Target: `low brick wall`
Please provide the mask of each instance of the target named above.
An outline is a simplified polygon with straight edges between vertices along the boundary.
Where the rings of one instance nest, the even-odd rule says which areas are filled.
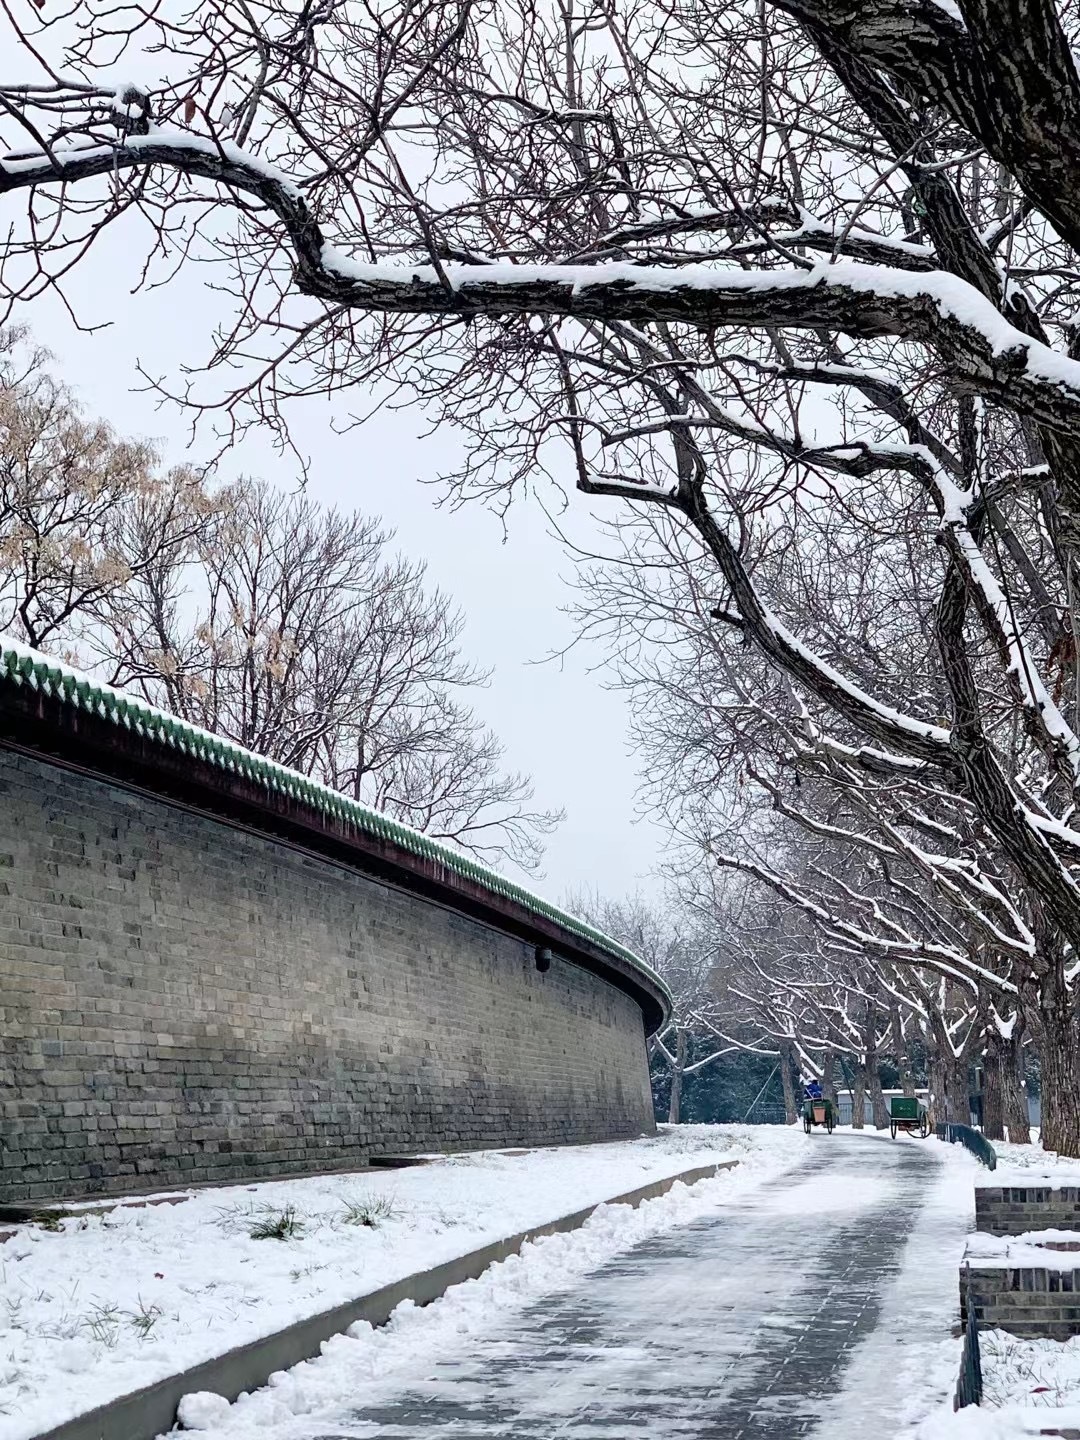
[[[977,1187],[975,1191],[976,1230],[995,1236],[1013,1236],[1044,1229],[1080,1230],[1080,1187],[1054,1187],[1039,1185]]]
[[[962,1319],[966,1321],[969,1302],[973,1303],[979,1328],[997,1328],[1021,1337],[1065,1340],[1080,1333],[1080,1269],[1064,1270],[1053,1268],[978,1268],[960,1270],[960,1302]]]

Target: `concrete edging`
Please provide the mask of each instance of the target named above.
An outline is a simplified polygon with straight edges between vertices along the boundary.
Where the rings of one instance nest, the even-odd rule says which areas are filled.
[[[174,1426],[178,1405],[185,1394],[206,1389],[233,1401],[242,1393],[263,1387],[274,1373],[319,1355],[323,1342],[362,1319],[377,1327],[386,1323],[397,1306],[406,1299],[423,1306],[441,1297],[452,1286],[480,1276],[488,1267],[517,1253],[531,1240],[580,1228],[602,1204],[625,1204],[635,1208],[644,1201],[664,1195],[677,1183],[693,1184],[735,1167],[739,1161],[724,1161],[678,1173],[491,1244],[300,1321],[280,1331],[231,1350],[222,1355],[109,1402],[37,1436],[33,1440],[154,1440]]]

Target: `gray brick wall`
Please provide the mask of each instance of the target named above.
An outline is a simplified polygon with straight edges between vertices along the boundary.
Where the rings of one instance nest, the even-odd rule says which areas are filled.
[[[1080,1270],[989,1268],[960,1270],[961,1317],[966,1321],[968,1304],[973,1303],[980,1328],[998,1328],[1021,1337],[1063,1340],[1080,1333]]]
[[[975,1187],[976,1230],[998,1236],[1017,1235],[1044,1229],[1080,1230],[1080,1188],[1067,1186],[1051,1188],[1045,1184],[1001,1187]]]
[[[0,1098],[0,1203],[355,1166],[384,1151],[585,1141],[653,1130],[642,1019],[635,1000],[558,957],[546,975],[535,971],[533,947],[450,911],[279,844],[0,747]]]

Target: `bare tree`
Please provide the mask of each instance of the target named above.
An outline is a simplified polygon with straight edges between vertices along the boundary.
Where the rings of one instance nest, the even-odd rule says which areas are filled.
[[[192,565],[162,564],[127,586],[113,608],[109,643],[117,683],[138,684],[150,699],[200,726],[316,778],[411,825],[490,859],[509,858],[527,870],[539,867],[543,841],[563,816],[530,808],[532,786],[526,777],[501,770],[502,746],[457,696],[485,683],[487,676],[464,660],[458,646],[463,620],[444,595],[426,584],[424,566],[387,553],[391,537],[374,518],[322,508],[303,494],[289,496],[259,481],[243,480],[229,488],[226,502],[203,534]],[[126,523],[137,545],[142,545],[142,513]]]
[[[733,629],[712,623],[711,574],[649,529],[621,527],[613,548],[616,561],[584,569],[579,620],[606,644],[635,708],[634,734],[649,781],[645,794],[684,842],[677,869],[692,871],[701,859],[754,881],[759,898],[723,931],[747,936],[732,952],[733,996],[751,1007],[749,1023],[776,1044],[791,1042],[809,1067],[827,1044],[851,1063],[859,1124],[863,1091],[871,1093],[879,1126],[886,1120],[875,1052],[892,1054],[908,1094],[914,1093],[902,1036],[910,1019],[930,1060],[932,1102],[954,1118],[967,1115],[968,1071],[977,1054],[1010,1050],[1004,1066],[984,1066],[1008,1088],[990,1085],[987,1123],[1001,1134],[1007,1104],[1011,1134],[1027,1136],[1026,1106],[1019,1085],[1016,1050],[1035,947],[1020,891],[989,837],[962,805],[918,775],[874,774],[848,745],[820,744],[809,715],[793,689],[750,662]],[[875,664],[874,636],[887,627],[894,656],[903,645],[913,681],[925,672],[926,637],[897,626],[897,578],[906,594],[918,591],[901,527],[895,529],[893,567],[848,567],[808,538],[774,583],[796,592],[803,582],[802,561],[820,559],[814,592],[794,601],[852,666]],[[778,903],[807,923],[785,928],[786,943],[778,950],[770,933]],[[708,909],[715,904],[708,884],[698,887],[697,903]],[[811,1017],[817,1040],[807,1043],[799,1014]],[[842,550],[843,533],[830,526],[834,550]]]
[[[725,1010],[721,997],[717,940],[697,915],[687,914],[673,898],[657,904],[636,893],[615,901],[594,893],[580,892],[568,896],[565,906],[634,951],[663,978],[672,993],[673,1003],[669,1022],[649,1040],[651,1052],[666,1068],[670,1077],[669,1123],[680,1123],[684,1079],[701,1071],[741,1046],[720,1040],[722,1020]]]
[[[1020,886],[1031,940],[1030,989],[1059,1149],[1080,1154],[1080,1014],[1072,978],[1080,945],[1077,582],[1080,373],[1074,315],[1080,271],[1080,189],[1071,160],[1080,107],[1074,7],[989,0],[757,0],[719,9],[690,0],[671,6],[434,4],[258,10],[221,0],[178,19],[104,2],[64,48],[65,20],[19,35],[30,83],[6,88],[0,191],[26,193],[28,222],[6,248],[8,295],[23,300],[60,281],[105,224],[145,225],[150,259],[200,256],[230,265],[237,305],[209,359],[243,371],[231,395],[186,389],[181,399],[215,407],[230,425],[281,424],[286,397],[389,379],[412,392],[469,441],[457,487],[501,501],[558,464],[555,437],[563,437],[579,490],[662,510],[714,571],[716,625],[732,624],[796,691],[817,751],[847,751],[851,767],[932,787],[975,818]],[[914,676],[884,626],[833,652],[843,616],[806,615],[775,576],[798,563],[808,516],[834,516],[839,562],[890,570],[900,516],[922,579],[897,630],[932,639]],[[155,52],[163,79],[147,90],[101,83],[125,43]]]
[[[40,367],[42,356],[30,355],[22,372],[14,355],[0,373],[0,626],[37,648],[73,642],[104,622],[126,589],[145,583],[151,575],[181,564],[207,526],[215,504],[200,475],[185,466],[163,470],[153,446],[119,438],[105,422],[85,419],[72,393]],[[136,512],[140,518],[136,542],[130,524]]]
[[[0,626],[37,648],[62,649],[118,686],[134,687],[174,714],[325,782],[432,835],[495,861],[504,857],[535,871],[560,813],[536,810],[528,777],[503,770],[501,744],[460,698],[487,678],[460,653],[461,617],[446,597],[426,584],[424,567],[389,553],[390,536],[374,518],[322,509],[304,495],[290,496],[252,479],[217,487],[189,468],[162,469],[152,446],[119,438],[105,422],[84,419],[71,392],[42,369],[43,356],[31,352],[19,372],[14,353],[0,376]]]

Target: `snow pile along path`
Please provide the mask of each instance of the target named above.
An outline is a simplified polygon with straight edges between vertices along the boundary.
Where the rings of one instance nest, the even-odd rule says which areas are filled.
[[[986,1172],[981,1181],[985,1186],[1036,1185],[1046,1182],[1054,1186],[1080,1186],[1080,1159],[1059,1156],[1056,1152],[1044,1150],[1037,1143],[1022,1145],[993,1141],[998,1158],[998,1166],[994,1172]]]
[[[780,1127],[663,1127],[659,1136],[636,1141],[508,1154],[489,1152],[449,1158],[406,1171],[336,1175],[200,1191],[180,1205],[129,1209],[65,1220],[59,1234],[28,1226],[0,1248],[0,1440],[26,1440],[73,1416],[323,1310],[502,1238],[680,1171],[730,1158],[744,1162],[730,1177],[695,1189],[692,1204],[709,1204],[795,1164],[807,1142],[802,1133]],[[630,1213],[621,1208],[591,1225],[587,1244],[635,1243]],[[682,1199],[647,1209],[653,1224],[678,1223]]]
[[[323,1345],[322,1356],[270,1377],[269,1384],[229,1405],[220,1397],[204,1393],[185,1397],[179,1412],[184,1429],[199,1430],[214,1440],[266,1440],[267,1435],[295,1436],[321,1433],[361,1398],[392,1393],[402,1383],[477,1336],[491,1333],[512,1322],[531,1300],[572,1289],[604,1263],[651,1238],[709,1216],[779,1174],[800,1159],[806,1139],[796,1132],[763,1127],[750,1141],[740,1168],[690,1186],[677,1185],[666,1195],[638,1206],[602,1206],[578,1231],[541,1238],[523,1247],[521,1253],[490,1267],[481,1277],[453,1287],[434,1304],[421,1308],[405,1301],[386,1326],[375,1329],[363,1321]]]
[[[274,1376],[268,1385],[228,1406],[219,1396],[187,1396],[180,1412],[186,1426],[213,1440],[325,1440],[392,1434],[415,1440],[433,1435],[550,1440],[554,1436],[735,1436],[768,1433],[789,1440],[904,1434],[955,1385],[956,1264],[972,1217],[972,1159],[945,1146],[815,1138],[803,1143],[799,1166],[765,1187],[738,1171],[630,1211],[608,1206],[575,1234],[541,1241],[420,1311],[404,1305],[381,1331],[360,1325],[325,1345],[321,1357]]]

